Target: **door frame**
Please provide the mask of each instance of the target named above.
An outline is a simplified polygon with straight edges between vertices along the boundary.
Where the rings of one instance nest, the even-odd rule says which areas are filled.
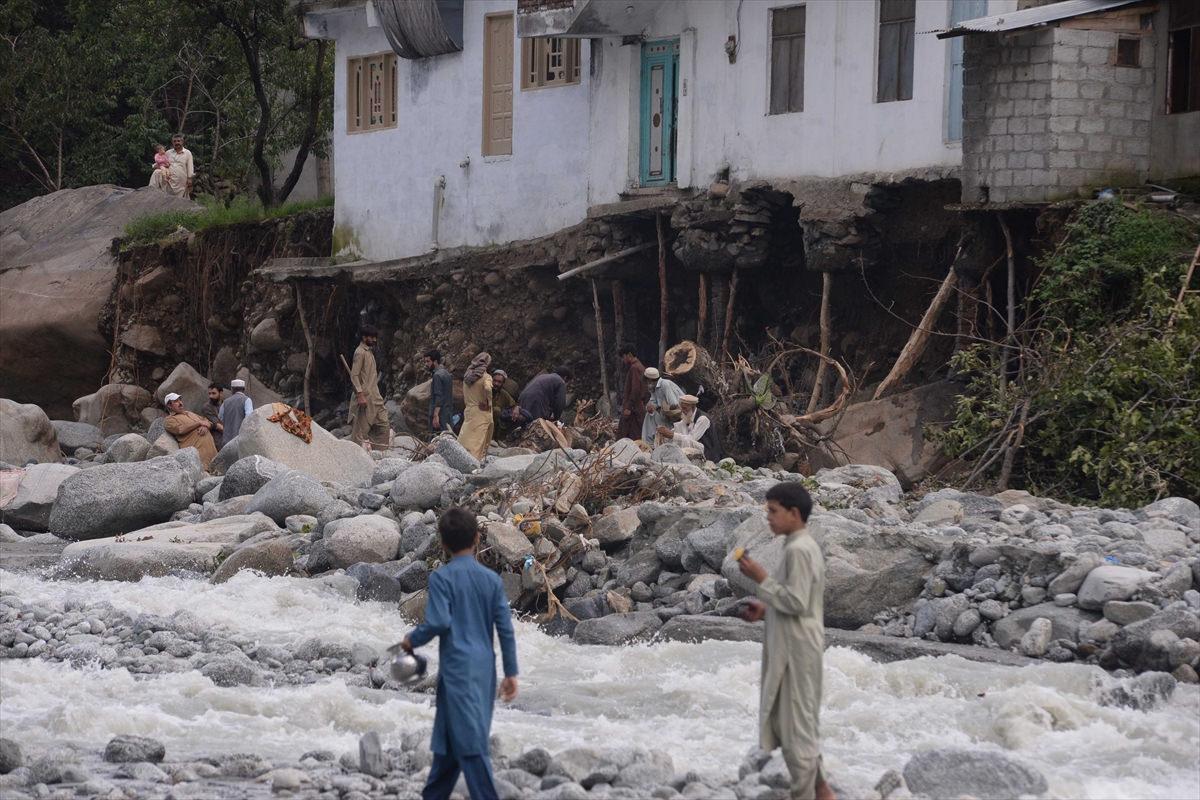
[[[487,159],[504,159],[511,158],[515,137],[515,109],[517,84],[514,78],[518,61],[515,40],[515,14],[510,11],[501,11],[484,14],[483,35],[482,62],[483,71],[482,94],[481,157]],[[492,51],[489,35],[489,26],[492,21],[502,18],[509,18],[513,32],[513,41],[509,44],[513,68],[510,80],[512,87],[512,103],[509,111],[512,116],[513,127],[509,153],[488,154],[488,130],[492,111],[491,104],[491,92],[489,64]]]
[[[676,37],[644,42],[640,52],[640,61],[638,135],[638,187],[668,186],[676,182],[677,139],[679,87],[678,77],[680,40]],[[650,174],[651,108],[651,81],[653,70],[658,67],[663,67],[664,105],[670,105],[669,111],[664,112],[662,121],[663,161],[661,176],[655,177]]]

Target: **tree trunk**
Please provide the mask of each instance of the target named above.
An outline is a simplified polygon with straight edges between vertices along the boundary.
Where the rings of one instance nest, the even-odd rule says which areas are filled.
[[[300,286],[298,282],[295,287],[296,303],[296,310],[306,342],[307,354],[304,376],[303,389],[304,411],[311,416],[313,412],[311,404],[310,386],[314,357],[314,346],[312,337],[305,313]]]
[[[957,273],[952,266],[942,283],[918,325],[914,330],[889,373],[876,389],[872,399],[879,399],[885,392],[899,383],[915,365],[923,353],[933,333],[938,319],[957,284],[958,278]]]
[[[701,272],[699,278],[698,317],[697,324],[696,341],[699,346],[703,347],[706,340],[708,309],[708,276],[706,272]]]
[[[724,343],[722,337],[725,326],[725,314],[728,301],[730,278],[725,275],[718,274],[713,276],[714,284],[711,294],[712,318],[712,336],[710,342],[713,351],[719,353],[724,352]]]
[[[725,313],[724,328],[720,344],[723,352],[728,353],[729,349],[729,343],[732,333],[734,321],[734,313],[736,301],[739,272],[735,269],[732,274],[730,281],[730,288]]]
[[[656,227],[658,246],[658,268],[660,299],[658,363],[661,365],[665,356],[668,334],[667,328],[669,303],[666,270],[666,249],[663,216],[659,213],[656,217]]]
[[[307,113],[306,127],[291,171],[277,195],[275,202],[282,204],[290,194],[301,176],[312,145],[316,138],[318,128],[322,95],[324,63],[328,44],[326,40],[317,40],[317,48],[316,59],[309,89],[309,102]]]
[[[609,389],[602,317],[599,295],[595,278],[590,280],[595,320],[599,365],[602,388],[602,396],[605,407],[609,407],[611,403]],[[603,414],[608,413],[598,405],[598,411]]]
[[[694,342],[686,340],[673,346],[666,352],[662,367],[663,371],[674,380],[690,390],[694,390],[700,386],[708,386],[710,391],[721,383],[721,372],[719,364],[705,349]]]
[[[811,414],[818,408],[823,392],[829,350],[830,328],[829,312],[832,281],[832,273],[825,271],[823,275],[819,322],[819,342],[821,358],[817,369],[809,402],[806,409],[806,413]]]
[[[623,285],[620,280],[614,280],[611,284],[611,294],[612,298],[615,334],[615,340],[618,347],[624,346],[626,342],[624,299]]]

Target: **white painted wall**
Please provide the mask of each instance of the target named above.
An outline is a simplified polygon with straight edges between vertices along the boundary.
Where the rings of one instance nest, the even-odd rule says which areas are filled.
[[[439,228],[439,247],[477,246],[539,237],[579,222],[586,214],[587,93],[588,47],[582,47],[581,85],[520,91],[520,42],[514,39],[514,155],[483,158],[482,153],[483,24],[485,13],[516,10],[513,0],[473,0],[466,5],[463,52],[421,60],[398,59],[397,128],[350,134],[346,133],[346,59],[391,50],[381,27],[368,27],[365,9],[327,15],[326,35],[336,40],[334,127],[335,234],[340,242],[350,239],[359,255],[374,260],[408,257],[431,251],[434,181],[445,175],[446,186]]]
[[[484,245],[543,236],[583,220],[589,205],[613,202],[635,184],[638,172],[640,45],[621,45],[619,36],[583,43],[580,85],[514,92],[514,155],[485,159],[480,155],[482,132],[483,20],[486,13],[515,10],[514,0],[474,0],[466,4],[463,53],[416,61],[399,60],[398,128],[347,135],[345,119],[346,58],[389,50],[382,28],[369,28],[365,9],[324,14],[324,34],[337,40],[337,63],[334,131],[336,220],[341,236],[353,235],[357,252],[375,261],[430,252],[434,181],[444,174],[447,184],[440,226],[439,246]],[[648,39],[681,37],[677,176],[680,186],[704,186],[726,164],[736,179],[795,179],[959,166],[960,143],[944,141],[948,43],[922,32],[946,27],[952,0],[917,0],[913,100],[875,103],[878,4],[869,0],[808,0],[804,112],[768,116],[769,9],[798,3],[793,0],[748,0],[740,5],[734,0],[681,0],[664,4],[645,33]],[[740,31],[737,63],[730,64],[723,48],[727,37]],[[1018,0],[990,0],[989,13],[1012,11]],[[514,83],[519,88],[520,41],[516,41]]]

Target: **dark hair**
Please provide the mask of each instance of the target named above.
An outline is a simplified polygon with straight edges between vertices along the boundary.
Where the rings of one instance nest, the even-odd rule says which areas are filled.
[[[442,355],[437,348],[428,350],[424,356],[429,358],[436,363],[440,363],[442,360]]]
[[[443,545],[452,553],[461,551],[471,547],[478,531],[478,523],[474,514],[462,507],[452,507],[443,513],[438,521],[438,529]]]
[[[224,387],[219,383],[213,382],[208,387],[209,390],[216,389],[219,391],[223,391]]]
[[[379,332],[376,327],[368,324],[363,324],[360,329],[360,339],[368,336],[377,337],[379,336]]]
[[[174,141],[176,138],[182,141],[186,140],[182,133],[177,133],[173,135],[172,134],[171,141]]]
[[[556,368],[555,371],[559,376],[565,380],[571,379],[574,375],[573,369],[567,365],[563,365]]]
[[[618,351],[619,356],[631,355],[636,357],[636,352],[634,347],[629,344],[625,344],[620,347]]]
[[[813,502],[811,496],[800,482],[783,482],[775,485],[768,490],[765,497],[766,501],[774,501],[786,509],[799,509],[802,522],[807,522],[812,509]]]

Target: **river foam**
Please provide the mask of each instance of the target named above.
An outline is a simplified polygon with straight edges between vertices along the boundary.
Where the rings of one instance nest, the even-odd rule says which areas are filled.
[[[1181,686],[1166,705],[1147,711],[1103,705],[1099,697],[1118,681],[1095,667],[1046,663],[1019,669],[979,664],[952,657],[881,664],[850,650],[835,648],[826,653],[824,728],[826,769],[845,786],[866,790],[887,768],[901,769],[913,752],[933,747],[961,747],[1002,751],[1044,772],[1055,798],[1200,798],[1200,690]],[[292,760],[309,749],[353,750],[361,733],[377,729],[387,744],[432,724],[432,697],[349,687],[337,676],[305,686],[219,688],[195,671],[136,677],[123,670],[80,669],[34,659],[0,664],[0,709],[6,734],[37,749],[68,741],[98,748],[117,732],[147,735],[165,742],[171,758],[246,751]],[[756,737],[759,647],[745,642],[668,643],[618,648],[580,646],[517,623],[522,693],[511,707],[498,707],[494,729],[511,755],[535,745],[556,751],[575,746],[646,746],[671,752],[677,767],[720,778],[736,775],[737,765]],[[380,649],[398,640],[409,627],[391,606],[350,601],[310,580],[259,577],[244,572],[222,585],[177,578],[144,579],[140,583],[47,581],[32,575],[0,572],[3,589],[37,605],[59,604],[72,595],[88,603],[105,601],[128,613],[170,614],[185,609],[206,625],[222,625],[262,643],[293,646],[310,637],[347,644],[363,642]]]

